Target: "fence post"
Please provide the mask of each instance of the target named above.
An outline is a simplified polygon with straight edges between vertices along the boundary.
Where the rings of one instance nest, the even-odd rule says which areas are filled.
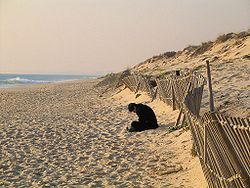
[[[208,83],[209,91],[210,105],[210,112],[213,113],[215,112],[214,103],[213,97],[212,86],[211,75],[209,62],[207,59],[206,63],[207,65],[207,69]]]
[[[141,82],[139,80],[139,82],[136,87],[135,93],[137,93],[139,90]]]
[[[152,101],[156,99],[157,94],[158,90],[158,86],[156,86],[156,88],[154,92],[153,93]]]
[[[171,80],[171,84],[172,98],[172,105],[173,111],[176,110],[176,103],[174,89],[174,84],[173,86],[174,82],[175,81]]]

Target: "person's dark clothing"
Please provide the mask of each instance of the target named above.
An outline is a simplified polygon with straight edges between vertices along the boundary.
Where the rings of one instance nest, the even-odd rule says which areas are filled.
[[[141,104],[135,104],[136,110],[136,114],[138,115],[139,119],[139,121],[134,121],[131,123],[131,127],[128,131],[132,132],[135,131],[141,131],[149,129],[155,129],[159,127],[157,123],[157,120],[155,114],[151,108],[149,106]]]

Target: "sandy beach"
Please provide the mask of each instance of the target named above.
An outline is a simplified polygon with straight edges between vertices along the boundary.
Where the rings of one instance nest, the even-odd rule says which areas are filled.
[[[0,188],[208,188],[248,187],[250,174],[249,156],[250,150],[250,22],[249,1],[200,1],[196,0],[184,1],[123,1],[111,0],[107,1],[79,0],[75,1],[63,0],[38,0],[34,1],[22,0],[0,0]],[[137,105],[139,103],[150,106]]]
[[[197,157],[191,155],[192,140],[189,130],[179,130],[168,134],[168,127],[174,123],[178,115],[178,111],[174,111],[161,101],[156,100],[151,102],[148,96],[142,93],[138,98],[126,88],[120,92],[115,91],[104,93],[102,89],[94,87],[98,80],[87,80],[64,83],[41,85],[0,90],[0,168],[0,187],[191,187],[207,187],[206,183]],[[148,105],[154,109],[160,125],[159,129],[135,133],[129,133],[124,130],[136,116],[128,113],[126,105],[130,102],[141,102]]]

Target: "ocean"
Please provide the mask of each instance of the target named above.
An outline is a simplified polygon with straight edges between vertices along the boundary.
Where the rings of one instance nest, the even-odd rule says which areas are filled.
[[[18,86],[22,86],[34,84],[42,84],[59,82],[77,80],[91,78],[97,77],[98,76],[90,75],[56,75],[48,74],[50,75],[42,74],[0,74],[0,88],[9,88]]]

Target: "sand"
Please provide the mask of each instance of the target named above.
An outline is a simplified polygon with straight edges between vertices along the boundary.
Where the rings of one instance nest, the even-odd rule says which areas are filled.
[[[146,61],[136,66],[131,70],[134,72],[140,72],[143,74],[156,75],[161,74],[167,71],[171,71],[187,69],[193,70],[198,72],[207,78],[206,60],[210,60],[210,65],[214,98],[214,102],[216,110],[228,116],[246,118],[250,118],[250,81],[249,77],[250,73],[250,59],[245,57],[250,55],[250,34],[246,37],[241,39],[237,38],[233,38],[222,43],[214,42],[212,48],[207,50],[202,54],[196,56],[192,56],[192,53],[188,53],[187,50],[182,50],[180,54],[175,57],[165,59],[160,56],[153,62]],[[203,95],[201,107],[201,114],[209,110],[209,101],[208,88],[206,84]]]
[[[102,94],[103,90],[92,87],[97,83],[97,79],[64,83],[41,85],[0,90],[0,181],[0,187],[131,187],[186,187],[199,188],[207,186],[197,157],[191,155],[192,140],[189,130],[179,130],[168,134],[168,127],[173,125],[178,115],[178,111],[174,111],[164,103],[158,100],[151,102],[148,96],[142,93],[135,100],[135,95],[126,88],[120,92],[114,91]],[[150,106],[155,110],[160,125],[158,129],[135,133],[129,133],[124,130],[137,117],[126,110],[128,102],[141,102]]]

